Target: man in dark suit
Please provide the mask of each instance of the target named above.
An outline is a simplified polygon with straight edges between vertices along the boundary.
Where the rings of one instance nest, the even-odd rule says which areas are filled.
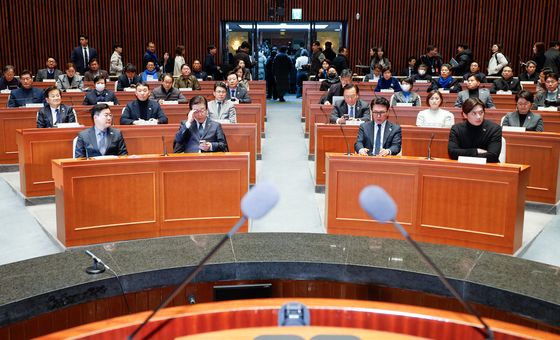
[[[62,75],[62,71],[56,68],[57,64],[56,60],[52,57],[48,57],[46,64],[47,68],[44,69],[40,69],[37,73],[35,79],[35,81],[39,82],[43,82],[46,79],[51,79],[55,82],[59,75]]]
[[[206,72],[208,75],[212,76],[214,80],[221,80],[222,78],[220,67],[216,64],[215,59],[216,53],[217,55],[217,50],[216,46],[211,44],[212,45],[209,45],[207,49],[208,53],[205,58],[203,68]]]
[[[550,44],[550,48],[546,51],[544,55],[545,57],[545,61],[543,66],[543,70],[545,68],[551,68],[552,70],[555,74],[559,74],[560,72],[560,41],[552,41]]]
[[[221,124],[208,118],[208,109],[206,97],[201,96],[196,96],[190,99],[189,104],[191,110],[188,114],[187,120],[181,122],[179,130],[175,136],[174,145],[174,153],[218,152],[228,152],[227,141],[222,129]]]
[[[139,83],[141,83],[141,77],[137,74],[137,70],[135,66],[131,64],[128,64],[125,69],[125,73],[120,76],[119,75],[117,86],[117,91],[123,91],[125,88],[134,87]]]
[[[402,140],[401,129],[399,125],[392,123],[388,121],[388,113],[390,106],[389,101],[383,97],[378,97],[373,100],[371,104],[371,109],[372,121],[364,123],[360,126],[358,136],[355,145],[355,151],[362,155],[372,155],[385,156],[398,154],[401,150]]]
[[[71,106],[67,106],[61,103],[61,91],[55,86],[51,86],[44,91],[47,104],[38,111],[36,126],[38,128],[51,128],[60,123],[73,123],[77,121],[75,111]]]
[[[25,106],[28,104],[42,104],[44,101],[44,96],[43,91],[38,88],[32,87],[33,79],[30,71],[24,70],[20,75],[20,79],[21,87],[11,91],[8,102],[8,107],[20,107]]]
[[[112,115],[108,104],[96,104],[91,110],[91,115],[94,126],[80,132],[77,139],[74,155],[75,158],[103,156],[106,155],[127,155],[127,151],[125,142],[120,130],[111,127],[112,121]]]
[[[233,71],[228,74],[227,79],[228,90],[227,91],[227,99],[233,102],[238,103],[251,103],[251,99],[247,91],[244,87],[238,86],[239,80],[236,74]]]
[[[120,125],[146,125],[167,124],[169,119],[165,115],[160,105],[157,101],[149,99],[150,91],[147,83],[143,82],[137,85],[135,92],[137,99],[127,104],[122,113],[120,121]]]
[[[330,119],[330,123],[345,124],[347,120],[362,120],[366,121],[370,120],[370,111],[368,103],[367,103],[359,98],[359,88],[353,84],[348,84],[343,89],[344,100],[336,103],[333,107]]]
[[[338,74],[341,74],[343,70],[348,69],[349,69],[348,54],[349,52],[347,48],[343,47],[341,47],[340,49],[339,47],[338,55],[332,60],[332,64],[333,66],[336,70]]]
[[[75,48],[72,52],[71,56],[71,60],[76,67],[76,71],[80,72],[80,75],[84,75],[88,69],[90,60],[94,58],[98,58],[97,50],[88,46],[88,36],[84,34],[79,36],[80,45]]]

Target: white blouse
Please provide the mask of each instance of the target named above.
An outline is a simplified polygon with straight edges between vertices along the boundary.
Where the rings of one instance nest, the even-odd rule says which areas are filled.
[[[420,127],[451,127],[454,123],[454,115],[450,112],[446,110],[440,109],[434,110],[430,109],[426,109],[419,112],[417,116],[416,125]]]

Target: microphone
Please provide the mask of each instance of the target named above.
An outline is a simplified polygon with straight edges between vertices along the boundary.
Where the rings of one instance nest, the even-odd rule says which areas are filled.
[[[384,189],[378,186],[371,185],[364,188],[359,195],[359,201],[362,208],[371,218],[381,223],[391,223],[399,232],[412,246],[415,250],[423,259],[428,266],[433,270],[449,292],[458,300],[468,313],[476,317],[483,326],[485,330],[475,327],[486,339],[494,339],[493,331],[485,322],[477,311],[463,299],[436,265],[412,238],[408,233],[395,219],[397,211],[397,207],[395,202]]]
[[[346,155],[350,156],[351,154],[347,138],[345,134],[344,129],[342,125],[343,124],[338,124],[340,128],[340,130],[342,134],[346,145],[347,151]]]
[[[165,136],[162,135],[163,152],[163,156],[168,156],[167,148],[165,142]]]
[[[93,148],[92,144],[88,144],[85,148],[86,160],[89,160],[90,156],[89,158],[88,147],[91,146]]]
[[[210,251],[199,263],[195,268],[176,288],[170,295],[155,308],[152,312],[127,338],[132,340],[148,322],[154,317],[157,312],[169,304],[181,290],[189,284],[197,275],[201,271],[205,265],[225,243],[227,240],[231,238],[248,219],[259,219],[268,213],[276,204],[279,198],[279,194],[275,186],[269,183],[258,183],[249,192],[245,194],[241,201],[241,206],[242,216],[232,228]],[[154,334],[162,328],[159,328],[149,335],[151,336],[156,335]]]
[[[435,133],[432,133],[431,136],[428,146],[428,154],[426,159],[430,160],[434,159],[431,156],[431,145],[433,140],[435,136]]]
[[[389,106],[395,117],[395,120],[398,125],[400,125],[398,121],[398,117],[396,111],[392,105],[389,105]]]

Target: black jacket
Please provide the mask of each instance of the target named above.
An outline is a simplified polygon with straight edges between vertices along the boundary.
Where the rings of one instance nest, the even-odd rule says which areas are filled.
[[[471,50],[469,49],[465,49],[465,50],[457,55],[456,55],[455,59],[458,63],[459,64],[453,67],[452,68],[453,74],[457,76],[461,76],[470,70],[469,69],[470,65],[473,60],[473,55]]]

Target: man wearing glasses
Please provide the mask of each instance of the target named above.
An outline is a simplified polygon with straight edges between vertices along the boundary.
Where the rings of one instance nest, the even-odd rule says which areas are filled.
[[[94,126],[85,130],[81,131],[78,135],[75,151],[75,158],[104,156],[107,155],[127,155],[127,150],[125,142],[120,130],[111,127],[112,123],[112,115],[108,104],[96,104],[90,111]]]
[[[401,129],[399,125],[388,121],[388,111],[390,107],[389,101],[385,98],[379,97],[371,101],[371,111],[372,121],[364,123],[360,125],[357,139],[355,145],[355,151],[362,155],[385,156],[398,154],[401,150],[402,140]]]
[[[176,134],[174,142],[174,153],[220,152],[228,152],[227,142],[220,123],[208,118],[208,104],[205,97],[199,95],[191,98],[189,102],[190,111],[186,120],[181,122],[179,130]]]
[[[236,123],[236,113],[235,104],[226,99],[228,87],[224,82],[216,82],[214,86],[214,100],[208,102],[208,112],[209,116],[212,120],[219,121],[228,121],[231,123]]]

